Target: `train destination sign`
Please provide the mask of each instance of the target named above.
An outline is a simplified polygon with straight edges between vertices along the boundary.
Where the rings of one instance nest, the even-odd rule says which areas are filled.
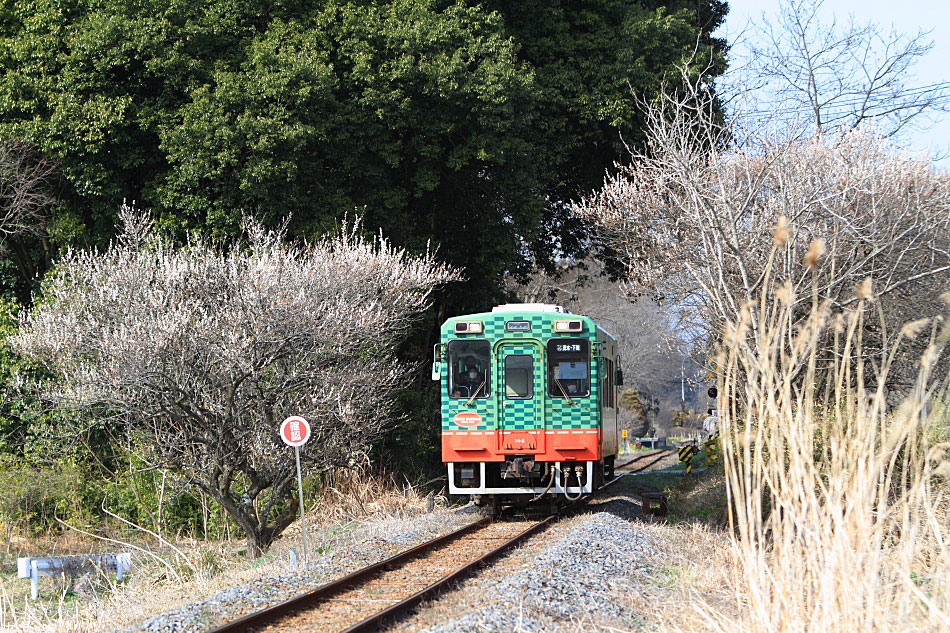
[[[582,348],[581,344],[556,344],[556,352],[581,352]]]
[[[290,416],[281,423],[280,430],[280,436],[284,443],[293,447],[299,447],[305,444],[309,440],[310,434],[310,428],[308,422],[303,418],[299,416]]]

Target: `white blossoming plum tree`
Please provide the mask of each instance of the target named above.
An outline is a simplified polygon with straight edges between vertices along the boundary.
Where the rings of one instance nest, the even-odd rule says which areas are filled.
[[[437,262],[432,255],[412,256],[380,238],[361,237],[356,226],[314,243],[286,243],[282,234],[247,224],[243,241],[222,249],[198,237],[179,247],[158,234],[148,216],[123,206],[121,235],[105,252],[69,250],[45,280],[33,311],[24,315],[14,344],[21,352],[46,364],[59,378],[43,390],[59,406],[111,411],[145,448],[151,465],[171,470],[215,499],[246,532],[249,556],[260,555],[294,519],[299,509],[292,491],[295,474],[293,454],[279,441],[278,425],[286,415],[301,414],[311,422],[312,437],[300,456],[312,473],[340,467],[369,447],[389,425],[389,406],[396,392],[410,382],[411,369],[397,362],[394,350],[413,317],[428,307],[433,288],[458,278],[457,272]]]

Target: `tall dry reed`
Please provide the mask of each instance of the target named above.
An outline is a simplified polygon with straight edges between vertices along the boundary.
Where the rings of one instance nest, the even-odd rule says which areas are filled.
[[[869,280],[858,288],[854,309],[837,313],[813,291],[810,314],[793,314],[794,292],[789,285],[780,286],[758,305],[748,305],[741,321],[728,327],[719,357],[723,444],[731,520],[738,618],[706,610],[715,631],[806,632],[950,631],[950,513],[948,509],[950,470],[945,382],[934,375],[936,362],[950,332],[939,320],[924,320],[905,326],[877,362],[863,361],[862,336],[867,320],[877,316]],[[916,383],[899,404],[887,401],[888,368],[911,337],[930,336]]]

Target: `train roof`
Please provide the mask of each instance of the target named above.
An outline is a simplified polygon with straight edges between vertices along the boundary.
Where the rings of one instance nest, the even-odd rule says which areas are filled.
[[[522,312],[526,311],[543,312],[552,312],[556,313],[567,314],[567,311],[561,306],[552,304],[534,303],[510,303],[493,307],[491,312]]]
[[[533,303],[520,303],[516,304],[505,304],[495,307],[489,312],[474,313],[454,316],[446,320],[441,327],[444,335],[455,335],[454,323],[458,321],[481,321],[484,325],[484,337],[499,338],[505,336],[505,322],[515,320],[524,320],[554,328],[552,322],[562,320],[582,320],[585,324],[585,330],[589,336],[598,332],[616,343],[616,338],[597,324],[591,317],[567,312],[563,307],[551,304]],[[568,335],[568,332],[559,332],[558,334]]]

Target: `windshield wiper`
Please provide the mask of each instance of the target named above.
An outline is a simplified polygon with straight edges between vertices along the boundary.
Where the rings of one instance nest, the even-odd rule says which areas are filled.
[[[487,380],[487,374],[486,376],[478,387],[474,391],[469,399],[466,403],[466,407],[467,406],[471,405],[475,398],[478,394],[481,389],[485,384]]]
[[[572,406],[577,403],[568,395],[559,378],[555,377],[555,381],[561,391],[563,396],[567,399],[567,403]]]

